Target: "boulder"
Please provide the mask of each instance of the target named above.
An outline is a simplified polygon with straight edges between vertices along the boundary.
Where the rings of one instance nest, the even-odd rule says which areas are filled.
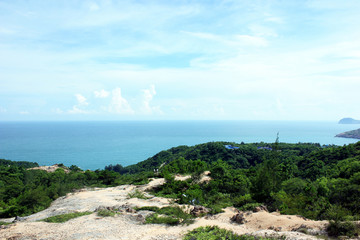
[[[196,217],[201,217],[199,216],[205,215],[209,213],[209,209],[205,208],[207,207],[199,206],[194,206],[194,207],[190,212],[190,214]]]
[[[26,217],[24,217],[16,216],[14,220],[13,219],[13,223],[20,221],[24,221],[28,218]]]
[[[239,224],[245,224],[247,221],[245,219],[244,213],[239,213],[230,218],[230,220]]]
[[[264,211],[268,212],[268,210],[266,206],[264,205],[259,206],[255,207],[253,211],[256,212]]]

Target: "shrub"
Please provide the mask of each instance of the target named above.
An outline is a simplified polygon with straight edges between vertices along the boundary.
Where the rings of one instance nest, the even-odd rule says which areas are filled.
[[[246,204],[239,208],[240,211],[252,211],[257,207],[263,205],[260,203],[250,203]]]
[[[181,219],[170,216],[160,216],[156,213],[155,213],[146,217],[145,223],[161,224],[176,225],[180,223],[180,220]]]
[[[128,198],[135,198],[144,199],[148,199],[143,192],[140,191],[136,189],[134,192],[128,193]]]
[[[359,225],[358,227],[355,223],[348,221],[343,222],[337,221],[330,221],[329,225],[327,228],[328,235],[337,237],[340,236],[345,236],[352,237],[359,234]]]
[[[207,226],[205,227],[200,227],[193,230],[189,232],[185,235],[184,240],[220,240],[224,239],[231,240],[252,240],[269,239],[269,240],[272,238],[264,238],[245,235],[238,235],[228,230],[222,229],[216,226]]]
[[[86,215],[89,215],[93,213],[91,212],[74,212],[76,213],[71,213],[59,215],[51,217],[41,220],[42,221],[48,222],[51,223],[62,223],[67,221],[71,219]]]
[[[154,209],[157,207],[148,207],[146,208],[155,210],[155,213],[150,215],[146,218],[146,223],[165,224],[171,225],[184,224],[189,224],[193,223],[193,216],[184,212],[180,207],[172,207],[168,206],[170,207],[164,207],[160,209]],[[142,208],[142,210],[146,210],[144,209]]]
[[[11,224],[11,223],[0,221],[0,226],[3,225],[7,225]]]
[[[115,216],[115,212],[110,210],[105,210],[106,209],[102,210],[99,210],[97,213],[98,216],[104,217],[108,217],[112,216],[111,217]]]
[[[139,207],[133,208],[137,211],[145,210],[150,211],[156,212],[161,208],[159,208],[155,206],[146,206],[142,207]]]

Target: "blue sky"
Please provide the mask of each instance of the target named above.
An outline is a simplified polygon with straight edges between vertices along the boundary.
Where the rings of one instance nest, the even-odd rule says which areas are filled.
[[[93,0],[89,1],[31,0],[27,1],[0,0],[0,120],[335,120],[345,117],[360,118],[359,106],[360,102],[360,1],[356,0],[299,0],[177,1],[129,1]]]

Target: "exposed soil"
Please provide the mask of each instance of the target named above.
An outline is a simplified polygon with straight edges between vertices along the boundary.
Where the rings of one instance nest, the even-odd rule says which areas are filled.
[[[231,221],[230,218],[239,212],[234,208],[226,208],[224,213],[212,216],[207,216],[196,219],[194,224],[188,225],[172,226],[153,224],[144,224],[142,221],[144,216],[149,213],[145,211],[136,212],[126,211],[113,217],[100,217],[95,213],[70,220],[64,223],[49,223],[38,221],[48,217],[66,213],[84,211],[94,211],[100,207],[109,207],[130,208],[145,206],[155,206],[160,207],[172,205],[170,199],[155,197],[145,193],[148,199],[128,198],[128,194],[136,190],[144,192],[145,190],[164,183],[164,179],[154,179],[148,184],[142,186],[126,185],[108,188],[83,189],[77,192],[68,194],[54,201],[50,207],[45,210],[27,217],[23,220],[10,225],[4,226],[0,229],[0,239],[20,239],[24,240],[35,239],[139,239],[147,240],[160,239],[181,239],[186,232],[195,228],[202,226],[218,226],[235,232],[239,234],[251,234],[261,236],[279,236],[284,235],[289,239],[317,239],[315,236],[303,234],[296,230],[307,228],[308,232],[317,233],[321,233],[327,223],[326,221],[316,221],[308,220],[298,216],[284,215],[275,212],[269,213],[265,211],[244,213],[245,220],[245,224],[239,224]],[[0,221],[11,221],[14,219],[0,219]],[[179,179],[187,179],[184,177],[178,176]]]

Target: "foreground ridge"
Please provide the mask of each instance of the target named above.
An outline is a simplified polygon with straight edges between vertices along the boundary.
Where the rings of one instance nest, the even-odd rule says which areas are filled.
[[[181,239],[189,231],[202,226],[218,226],[238,234],[250,234],[258,236],[285,236],[289,239],[316,239],[316,237],[304,234],[296,230],[305,228],[314,233],[322,233],[328,221],[312,221],[298,216],[282,215],[277,212],[270,213],[264,210],[257,212],[245,212],[245,224],[239,224],[229,219],[240,212],[234,207],[225,208],[223,213],[196,218],[194,223],[189,225],[171,226],[160,224],[144,224],[144,218],[150,213],[146,211],[137,211],[133,208],[146,206],[161,207],[174,205],[169,198],[154,197],[145,190],[164,184],[164,178],[153,179],[150,183],[140,186],[128,185],[106,188],[83,189],[77,192],[71,193],[54,201],[48,209],[21,219],[14,224],[4,226],[0,231],[0,239],[115,239]],[[46,223],[39,220],[62,214],[76,212],[84,212],[90,211],[95,213],[76,218],[63,223]],[[112,217],[101,217],[94,212],[100,208],[119,209],[120,213]],[[136,190],[144,194],[147,199],[129,198],[129,194]],[[187,205],[179,205],[188,210],[194,207]],[[183,176],[177,176],[179,180],[188,178]],[[14,218],[3,220],[11,222]]]

